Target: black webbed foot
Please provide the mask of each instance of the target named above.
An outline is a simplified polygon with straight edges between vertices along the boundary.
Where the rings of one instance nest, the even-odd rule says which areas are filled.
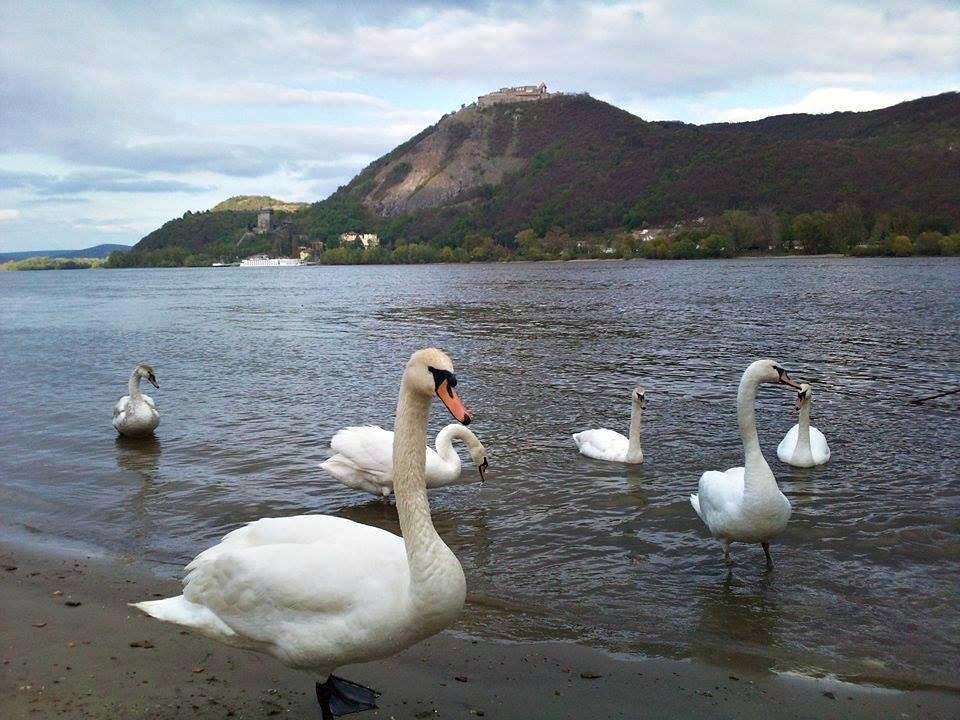
[[[329,720],[335,717],[377,709],[376,700],[380,693],[357,683],[330,675],[325,683],[316,683],[316,694],[322,710],[324,720]]]

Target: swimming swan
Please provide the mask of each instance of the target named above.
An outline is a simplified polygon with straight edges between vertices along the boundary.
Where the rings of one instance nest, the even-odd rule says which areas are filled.
[[[393,474],[392,449],[394,441],[394,433],[377,426],[349,427],[339,430],[332,439],[331,446],[336,454],[319,465],[341,483],[349,487],[385,497],[393,493]],[[478,467],[481,483],[485,478],[484,473],[488,465],[484,446],[470,429],[454,422],[446,426],[437,434],[435,442],[436,450],[426,446],[426,488],[431,489],[470,482],[472,478],[461,481],[462,461],[453,446],[453,439],[461,439],[467,446],[474,464]]]
[[[123,436],[134,437],[151,435],[160,422],[160,416],[153,399],[141,393],[140,386],[141,379],[145,377],[155,388],[160,389],[152,366],[142,363],[135,367],[129,379],[128,388],[128,395],[123,396],[114,406],[112,423],[115,429]]]
[[[810,413],[812,397],[811,385],[803,383],[797,395],[796,406],[799,412],[799,423],[794,425],[787,433],[777,448],[778,457],[785,463],[798,467],[811,467],[823,464],[829,461],[831,453],[824,435],[820,430],[810,425]]]
[[[581,454],[599,460],[636,464],[643,463],[643,454],[641,446],[641,425],[642,413],[646,406],[645,391],[642,386],[637,386],[632,393],[632,406],[629,439],[618,432],[605,428],[587,430],[577,433],[572,436]]]
[[[759,444],[755,420],[754,405],[758,386],[762,383],[779,383],[798,389],[799,385],[793,381],[779,364],[769,359],[754,361],[745,371],[739,385],[737,400],[738,421],[745,458],[744,466],[732,468],[725,472],[705,471],[699,479],[698,494],[690,495],[690,502],[713,536],[723,544],[725,560],[729,562],[730,542],[760,543],[764,550],[769,568],[773,567],[768,542],[784,530],[791,513],[790,503],[779,489],[774,476],[763,456]]]
[[[321,679],[315,687],[324,718],[375,708],[376,692],[331,675],[338,666],[386,658],[446,628],[458,618],[465,600],[465,578],[461,565],[434,529],[424,482],[426,430],[432,396],[436,393],[455,419],[467,425],[471,420],[457,393],[453,366],[447,354],[432,348],[413,353],[401,378],[393,448],[396,501],[402,536],[335,516],[315,515],[262,519],[227,534],[219,544],[201,553],[188,566],[182,595],[133,605],[156,618],[185,626],[223,643],[272,655],[287,666],[313,673]]]

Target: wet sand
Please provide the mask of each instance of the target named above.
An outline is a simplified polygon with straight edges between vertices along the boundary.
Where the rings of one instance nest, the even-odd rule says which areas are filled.
[[[319,717],[311,677],[286,669],[273,659],[230,648],[146,617],[126,606],[126,602],[179,592],[177,582],[160,579],[136,563],[83,556],[51,556],[21,545],[0,545],[0,716],[8,720],[23,718],[214,718]],[[391,659],[342,669],[338,674],[381,690],[380,708],[358,718],[626,718],[729,717],[822,718],[839,717],[956,718],[960,713],[960,694],[931,690],[900,691],[856,686],[841,682],[735,671],[695,662],[663,660],[622,660],[587,648],[561,643],[511,644],[488,642],[446,632]]]

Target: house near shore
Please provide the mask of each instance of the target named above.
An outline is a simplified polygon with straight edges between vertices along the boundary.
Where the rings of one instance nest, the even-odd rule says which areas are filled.
[[[358,242],[365,248],[379,247],[380,242],[377,234],[367,233],[367,234],[352,232],[347,232],[340,235],[341,244],[354,243]]]

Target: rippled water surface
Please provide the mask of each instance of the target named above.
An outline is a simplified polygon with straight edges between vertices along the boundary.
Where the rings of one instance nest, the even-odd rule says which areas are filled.
[[[452,488],[432,495],[435,524],[464,565],[472,598],[459,627],[479,635],[513,639],[570,639],[620,652],[690,657],[769,668],[821,671],[884,681],[955,684],[960,650],[960,506],[957,394],[919,406],[907,401],[960,385],[960,263],[954,260],[781,259],[702,262],[619,262],[397,267],[341,267],[0,273],[0,519],[6,532],[69,540],[157,563],[168,575],[230,528],[262,516],[322,511],[397,530],[394,507],[332,483],[317,469],[334,431],[350,423],[392,424],[400,372],[410,351],[430,343],[448,349],[491,462],[487,485]],[[787,389],[764,385],[758,397],[758,420],[763,451],[795,510],[788,529],[772,549],[777,568],[766,574],[760,547],[735,545],[731,572],[687,501],[702,471],[742,465],[735,413],[736,382],[749,361],[770,355],[815,387],[813,423],[825,432],[834,455],[827,467],[792,469],[776,460],[775,445],[797,418]],[[110,424],[111,411],[136,360],[156,365],[162,421],[155,443],[119,443]],[[630,389],[637,380],[647,387],[643,466],[630,468],[578,456],[569,434],[590,427],[628,428]],[[435,402],[431,433],[449,420]]]

